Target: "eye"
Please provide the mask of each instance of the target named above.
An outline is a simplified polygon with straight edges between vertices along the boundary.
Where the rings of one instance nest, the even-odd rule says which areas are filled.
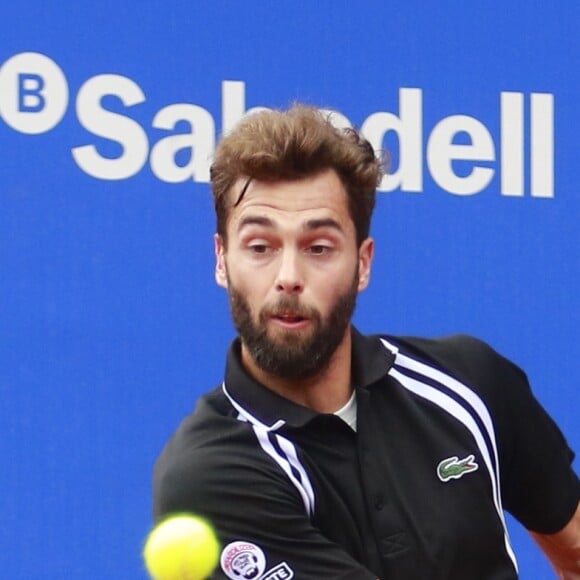
[[[323,255],[331,253],[333,249],[332,247],[327,245],[321,244],[314,244],[310,246],[309,246],[308,250],[310,254],[315,255]]]
[[[278,247],[278,245],[275,240],[271,240],[264,238],[260,237],[256,237],[247,241],[244,245],[246,250],[250,256],[255,257],[266,257],[271,255],[275,252]]]
[[[249,249],[252,253],[257,254],[264,254],[268,251],[269,247],[267,244],[263,243],[256,243],[249,245]]]

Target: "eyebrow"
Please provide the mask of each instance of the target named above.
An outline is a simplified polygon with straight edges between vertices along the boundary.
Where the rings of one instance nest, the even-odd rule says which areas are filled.
[[[247,226],[255,225],[267,227],[274,227],[274,222],[269,218],[261,216],[247,216],[240,220],[237,229],[239,231]]]
[[[329,228],[334,229],[340,232],[343,232],[343,229],[339,223],[335,220],[331,218],[320,218],[308,220],[304,225],[303,229],[308,231],[313,230],[325,228]]]
[[[303,224],[302,229],[305,231],[311,231],[324,228],[330,228],[343,233],[343,229],[337,221],[331,218],[316,218],[308,220]],[[262,216],[247,216],[240,220],[237,230],[239,231],[247,226],[256,225],[265,227],[274,228],[275,224],[272,219]]]

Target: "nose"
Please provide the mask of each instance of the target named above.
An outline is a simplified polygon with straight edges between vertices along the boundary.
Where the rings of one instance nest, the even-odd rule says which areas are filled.
[[[280,266],[276,281],[276,290],[281,293],[300,294],[304,288],[304,282],[300,267],[299,258],[296,251],[290,250],[286,250],[281,253],[280,262]]]

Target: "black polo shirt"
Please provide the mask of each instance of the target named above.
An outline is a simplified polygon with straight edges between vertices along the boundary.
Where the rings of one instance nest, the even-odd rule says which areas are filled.
[[[193,414],[186,418],[165,448],[156,465],[154,476],[154,517],[185,511],[203,515],[214,524],[223,547],[221,565],[212,578],[279,580],[364,579],[467,579],[504,580],[517,578],[516,566],[503,518],[505,508],[529,529],[545,534],[559,531],[573,515],[579,498],[579,481],[570,465],[574,456],[557,427],[533,397],[523,372],[480,341],[464,335],[435,340],[361,335],[353,328],[353,380],[357,404],[357,432],[335,415],[321,414],[288,401],[251,379],[241,367],[239,342],[235,340],[228,353],[225,384],[201,398]]]

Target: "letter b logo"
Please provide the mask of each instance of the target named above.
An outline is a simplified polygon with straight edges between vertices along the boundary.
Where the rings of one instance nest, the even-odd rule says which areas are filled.
[[[62,71],[54,61],[44,55],[37,53],[28,52],[15,55],[6,61],[0,69],[0,115],[9,126],[20,132],[28,134],[37,134],[47,132],[56,126],[64,116],[68,103],[68,84]]]

